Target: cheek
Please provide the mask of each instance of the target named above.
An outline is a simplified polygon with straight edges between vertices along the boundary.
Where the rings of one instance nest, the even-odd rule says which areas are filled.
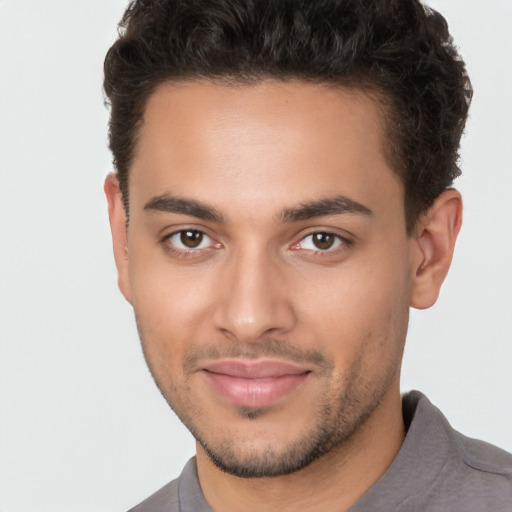
[[[194,324],[199,316],[206,307],[211,295],[211,272],[207,267],[199,265],[181,265],[171,264],[168,255],[161,249],[148,248],[144,246],[134,248],[130,254],[130,263],[129,268],[131,289],[133,297],[134,307],[142,312],[145,317],[159,324],[169,324],[178,328],[188,323]]]
[[[174,374],[180,370],[184,354],[188,345],[199,339],[203,339],[206,334],[204,331],[205,319],[209,312],[210,295],[207,276],[201,275],[190,275],[177,268],[170,269],[168,265],[162,264],[156,261],[150,262],[141,259],[133,258],[130,270],[130,278],[132,294],[132,301],[145,356],[153,370],[163,376],[168,373],[169,366],[175,367]]]
[[[388,353],[395,354],[400,351],[404,341],[408,322],[409,276],[406,261],[398,258],[384,257],[354,262],[311,279],[302,298],[300,317],[310,328],[314,337],[318,340],[324,340],[329,345],[324,348],[334,354],[340,365],[346,367],[351,365],[361,352],[365,352],[365,358],[377,362]]]

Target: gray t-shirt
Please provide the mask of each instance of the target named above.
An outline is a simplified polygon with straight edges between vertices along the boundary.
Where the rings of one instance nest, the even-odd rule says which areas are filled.
[[[350,508],[349,512],[512,512],[512,455],[487,443],[465,437],[453,429],[439,410],[420,392],[413,391],[403,395],[403,413],[407,434],[402,447],[392,464],[374,486],[355,504]],[[129,512],[211,512],[202,492],[197,475],[196,461],[193,457],[186,465],[180,477],[167,485]]]

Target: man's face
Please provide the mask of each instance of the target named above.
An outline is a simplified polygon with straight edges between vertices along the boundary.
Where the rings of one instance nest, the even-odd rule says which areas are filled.
[[[382,111],[376,101],[359,92],[301,83],[266,82],[251,86],[229,86],[200,82],[160,86],[149,99],[129,180],[130,216],[126,265],[120,267],[120,286],[133,305],[147,363],[163,395],[217,465],[238,476],[276,475],[296,471],[344,441],[398,392],[399,369],[407,327],[411,276],[411,243],[405,229],[403,187],[385,159]]]

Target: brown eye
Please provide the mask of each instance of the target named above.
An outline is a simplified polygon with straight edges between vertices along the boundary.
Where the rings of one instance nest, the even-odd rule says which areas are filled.
[[[165,250],[177,257],[189,257],[209,254],[211,249],[218,249],[223,246],[214,240],[201,230],[184,228],[164,237],[161,242]]]
[[[185,230],[180,232],[180,242],[186,247],[192,249],[196,248],[201,245],[204,236],[202,232],[194,230]]]
[[[317,231],[319,232],[314,232],[304,237],[295,247],[295,249],[299,249],[316,252],[332,252],[340,246],[348,246],[350,245],[349,241],[339,235],[323,231]]]
[[[322,250],[326,250],[331,248],[336,240],[337,237],[335,235],[328,233],[314,233],[312,236],[312,242],[317,249]]]

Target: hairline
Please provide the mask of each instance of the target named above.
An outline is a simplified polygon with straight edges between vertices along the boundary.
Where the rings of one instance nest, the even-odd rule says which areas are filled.
[[[220,86],[237,88],[254,87],[267,83],[281,84],[290,83],[317,86],[334,90],[339,89],[349,94],[354,93],[363,94],[373,101],[378,110],[378,115],[382,137],[380,142],[382,155],[390,169],[399,179],[404,191],[403,202],[403,214],[406,222],[407,234],[411,235],[418,219],[414,217],[412,224],[407,209],[407,195],[406,184],[407,172],[400,156],[400,149],[396,149],[400,144],[394,131],[395,103],[393,96],[385,91],[372,81],[357,80],[353,77],[343,80],[327,80],[323,77],[318,79],[292,74],[280,75],[267,73],[254,73],[249,75],[235,74],[224,74],[212,75],[192,73],[175,77],[170,77],[157,80],[148,88],[143,100],[136,125],[133,134],[130,159],[127,167],[124,171],[124,181],[121,188],[127,226],[129,222],[129,184],[130,172],[137,154],[139,139],[149,101],[159,89],[167,87],[177,87],[189,84],[211,84]],[[119,179],[120,174],[117,170],[116,175]]]

